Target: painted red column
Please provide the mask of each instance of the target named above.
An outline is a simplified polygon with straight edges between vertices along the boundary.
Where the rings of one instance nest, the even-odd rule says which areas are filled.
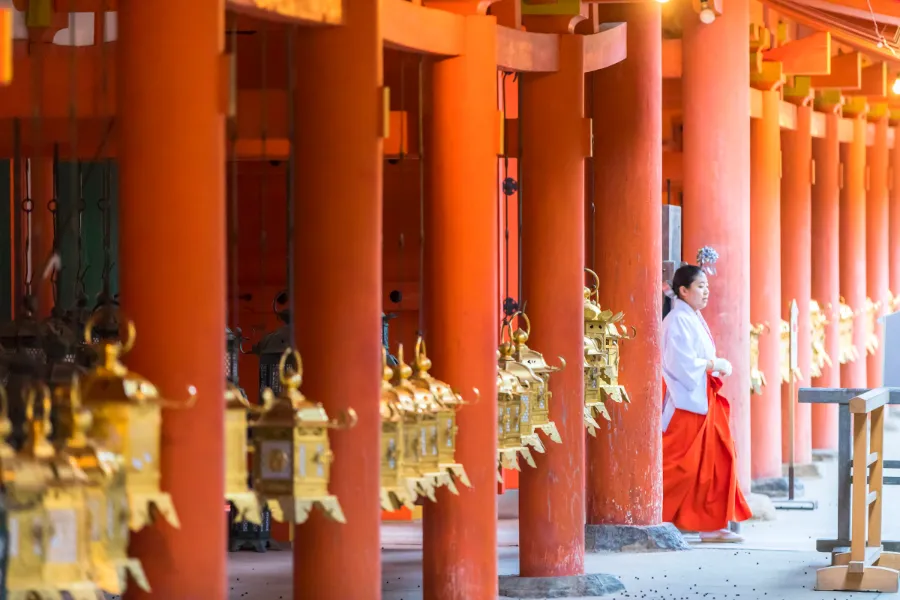
[[[223,1],[183,2],[179,0],[122,0],[118,5],[118,132],[121,206],[119,216],[122,309],[135,322],[138,337],[134,350],[125,357],[129,367],[153,381],[162,395],[173,402],[186,398],[189,384],[197,387],[200,400],[189,410],[163,410],[161,460],[162,488],[171,493],[182,524],[178,530],[160,521],[132,537],[132,553],[141,560],[154,591],[147,595],[131,584],[126,597],[177,600],[227,598],[226,531],[222,512],[224,488],[224,386],[223,371],[226,283],[225,127],[221,83],[225,7]]]
[[[736,442],[739,480],[746,493],[750,491],[750,398],[749,379],[750,275],[750,201],[749,62],[747,57],[749,45],[749,0],[736,0],[728,3],[723,14],[710,24],[702,24],[689,3],[683,3],[682,94],[684,140],[683,147],[683,260],[695,262],[697,250],[706,244],[714,247],[720,256],[712,286],[711,301],[704,314],[715,338],[718,354],[732,362],[735,371],[725,382],[724,392],[731,404],[732,431]]]
[[[853,340],[859,356],[855,361],[841,366],[841,387],[854,388],[863,388],[867,385],[865,309],[866,289],[866,201],[865,178],[866,154],[866,120],[864,115],[851,117],[853,128],[853,141],[842,145],[840,153],[843,167],[843,184],[840,195],[839,241],[840,255],[840,292],[848,304],[857,314],[854,320]]]
[[[520,575],[524,577],[568,576],[584,573],[584,479],[583,372],[584,198],[584,157],[589,154],[590,124],[584,117],[583,35],[561,34],[559,49],[559,71],[552,73],[523,73],[519,110],[522,134],[523,252],[523,297],[533,329],[529,344],[553,364],[562,356],[569,367],[550,376],[550,386],[553,396],[549,414],[560,432],[562,445],[545,439],[546,454],[535,454],[537,469],[524,468],[520,480]]]
[[[499,318],[497,190],[496,29],[494,17],[466,16],[464,29],[466,54],[434,62],[432,69],[432,98],[425,158],[428,174],[429,201],[426,205],[425,270],[426,335],[434,374],[453,385],[471,400],[472,388],[479,389],[481,401],[464,407],[456,416],[459,428],[455,456],[464,466],[474,487],[460,487],[459,497],[442,491],[436,504],[426,503],[424,510],[423,541],[424,596],[426,600],[494,600],[498,595],[496,478],[497,472],[497,416],[496,389]]]
[[[293,108],[298,131],[293,139],[295,183],[294,204],[294,328],[296,343],[304,362],[304,395],[323,404],[332,417],[352,407],[359,419],[354,429],[329,432],[334,458],[329,489],[339,499],[347,519],[346,525],[330,521],[317,510],[294,533],[294,599],[347,600],[377,600],[381,597],[380,494],[379,468],[381,420],[379,406],[382,372],[381,318],[382,308],[383,135],[387,130],[379,103],[384,78],[379,1],[347,0],[343,26],[330,28],[297,28],[295,35],[296,88],[315,92],[296,94]]]
[[[750,319],[752,323],[768,323],[772,330],[759,337],[759,368],[766,376],[768,383],[751,403],[751,430],[752,434],[751,457],[752,479],[782,477],[781,414],[781,347],[779,331],[782,312],[781,273],[781,185],[780,181],[781,159],[779,114],[780,96],[779,91],[762,91],[762,118],[751,119],[750,136],[751,209],[750,218]]]
[[[45,264],[53,251],[53,217],[49,205],[51,200],[55,200],[54,186],[53,159],[45,155],[30,159],[31,198],[33,203],[31,218],[31,259],[32,289],[38,301],[38,317],[43,318],[48,317],[54,304],[52,280],[42,280]],[[27,224],[23,218],[23,227]]]
[[[889,184],[889,288],[893,294],[900,295],[900,127],[894,127],[894,146],[890,151]]]
[[[811,277],[812,295],[828,319],[826,327],[825,347],[833,366],[823,365],[821,376],[812,380],[812,386],[829,388],[840,387],[838,304],[840,297],[839,272],[840,259],[839,236],[840,208],[840,149],[839,132],[840,114],[833,109],[825,114],[825,137],[813,139],[814,180],[812,188],[812,200]],[[812,433],[812,449],[832,452],[837,450],[838,436],[838,407],[834,405],[811,405]]]
[[[589,524],[659,525],[662,518],[661,387],[660,340],[661,312],[661,242],[662,96],[660,8],[657,2],[599,6],[600,21],[628,23],[627,60],[592,74],[593,82],[594,172],[596,250],[593,263],[601,278],[600,297],[601,307],[625,312],[625,322],[637,328],[637,337],[621,344],[620,381],[626,388],[633,402],[629,405],[607,404],[613,423],[602,422],[596,438],[588,438],[587,520]]]
[[[793,404],[794,416],[794,462],[800,466],[812,463],[811,420],[810,405],[797,403],[799,387],[809,387],[812,358],[812,343],[810,313],[811,285],[811,223],[812,144],[811,129],[812,107],[800,104],[797,108],[796,130],[784,130],[781,134],[783,169],[781,184],[781,317],[790,322],[790,302],[796,299],[798,310],[797,356],[802,379],[794,383],[792,397],[790,385],[782,384],[782,458],[786,463],[790,456],[790,411]]]
[[[886,314],[890,300],[888,292],[889,286],[889,242],[888,151],[887,136],[889,123],[887,113],[874,120],[875,134],[873,145],[867,148],[868,177],[868,188],[866,196],[866,256],[873,260],[866,260],[866,290],[868,296],[873,302],[882,303],[875,314],[879,317]],[[879,339],[879,346],[873,354],[867,356],[867,385],[875,387],[880,386],[882,382],[883,340],[880,324],[876,323],[876,333]],[[868,322],[867,314],[864,322]]]

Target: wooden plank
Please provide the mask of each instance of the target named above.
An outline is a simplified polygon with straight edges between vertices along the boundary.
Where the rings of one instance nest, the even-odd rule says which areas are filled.
[[[799,402],[803,403],[820,404],[849,404],[851,399],[871,390],[865,388],[801,388],[799,391]],[[900,388],[881,388],[889,391],[889,397],[888,404],[900,404]]]
[[[885,409],[884,404],[872,411],[870,418],[870,452],[881,458],[875,461],[869,471],[869,485],[870,493],[875,495],[868,512],[868,526],[867,545],[876,546],[881,550],[883,519],[883,510],[884,430]],[[868,562],[866,566],[874,565],[874,562]]]
[[[863,573],[866,568],[871,566],[879,560],[882,550],[881,545],[877,546],[870,546],[865,548],[865,558],[861,561],[848,561],[847,564],[851,573]],[[835,556],[834,564],[841,564],[837,561],[843,560],[843,556],[839,557]]]
[[[831,74],[831,32],[817,32],[803,38],[789,42],[781,46],[764,51],[763,56],[764,60],[781,62],[785,75],[813,75],[826,76]]]
[[[890,393],[888,389],[884,388],[878,388],[859,394],[850,400],[849,404],[851,413],[856,414],[867,414],[878,408],[882,407],[887,404],[890,398]],[[862,452],[866,454],[865,447]]]
[[[627,55],[627,23],[603,23],[597,33],[583,36],[584,40],[584,53],[583,64],[585,73],[603,69],[625,60]]]

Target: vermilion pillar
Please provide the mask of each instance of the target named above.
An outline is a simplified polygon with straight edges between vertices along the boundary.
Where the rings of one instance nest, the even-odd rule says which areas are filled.
[[[133,536],[132,551],[142,562],[154,591],[147,595],[131,584],[127,597],[181,600],[226,598],[226,528],[223,520],[224,386],[223,372],[226,283],[225,257],[226,211],[224,188],[225,150],[221,81],[225,6],[223,0],[185,3],[179,0],[122,0],[118,5],[118,73],[117,84],[121,206],[119,215],[122,307],[138,328],[136,345],[126,359],[129,366],[154,382],[163,396],[174,403],[186,398],[189,384],[199,391],[199,401],[189,410],[163,410],[161,459],[162,487],[171,494],[182,525],[177,531],[161,521]]]
[[[852,309],[857,313],[854,319],[853,341],[859,355],[855,361],[841,366],[841,387],[862,388],[867,386],[866,347],[867,333],[865,323],[866,275],[866,201],[865,178],[866,154],[866,121],[864,116],[851,117],[853,125],[853,138],[850,143],[842,144],[840,154],[843,167],[843,183],[840,195],[839,241],[840,255],[840,292]]]
[[[781,160],[779,113],[780,96],[778,91],[762,91],[762,118],[751,120],[750,152],[751,194],[750,233],[750,317],[752,324],[767,323],[772,330],[761,335],[759,341],[759,368],[766,376],[768,383],[751,403],[752,461],[752,479],[782,477],[781,416],[781,347],[779,331],[782,312],[781,275],[781,191],[780,182]]]
[[[875,121],[875,133],[873,146],[867,148],[868,176],[868,188],[866,196],[866,256],[873,259],[866,261],[866,285],[868,297],[880,305],[876,313],[879,317],[887,312],[887,304],[891,301],[888,294],[890,257],[889,248],[888,152],[887,136],[889,123],[885,115]],[[875,353],[867,357],[867,385],[874,387],[880,386],[882,382],[883,347],[881,342]],[[876,323],[876,333],[882,343],[881,325]]]
[[[556,73],[523,74],[519,111],[521,121],[523,182],[523,297],[533,329],[529,344],[553,364],[562,356],[569,367],[550,376],[550,386],[553,396],[549,412],[563,440],[559,445],[545,438],[546,454],[536,454],[537,469],[524,468],[520,481],[520,573],[524,578],[583,574],[584,564],[584,499],[583,352],[584,212],[584,159],[589,153],[589,122],[584,119],[583,36],[564,34],[559,37],[559,69]]]
[[[53,162],[52,157],[35,157],[30,160],[30,183],[31,197],[33,204],[31,216],[31,260],[32,288],[38,300],[38,316],[42,318],[49,316],[54,303],[53,294],[53,282],[49,279],[43,280],[43,273],[46,262],[53,251],[53,215],[49,207],[50,200],[55,200]],[[23,228],[27,224],[23,218]]]
[[[297,93],[293,108],[298,131],[293,140],[295,181],[294,208],[294,328],[296,343],[304,362],[304,395],[323,404],[332,417],[351,408],[358,414],[358,423],[352,430],[329,432],[334,458],[329,489],[340,500],[348,523],[331,522],[315,510],[307,523],[295,529],[293,598],[331,600],[378,600],[381,596],[379,469],[381,419],[379,405],[382,374],[381,318],[382,306],[382,183],[384,118],[381,106],[383,76],[380,1],[346,0],[344,25],[331,28],[301,28],[296,31],[297,88],[310,93]]]
[[[825,136],[813,139],[814,180],[811,213],[812,224],[811,253],[811,275],[812,295],[828,319],[826,327],[825,348],[833,366],[823,365],[821,376],[812,380],[814,387],[840,387],[838,306],[840,297],[839,272],[840,259],[839,236],[840,206],[840,150],[839,131],[840,113],[832,111],[825,114]],[[812,432],[812,446],[814,450],[836,451],[838,438],[838,406],[816,404],[811,406]]]
[[[621,345],[620,381],[626,388],[633,402],[629,405],[606,404],[614,422],[602,422],[596,438],[588,438],[587,520],[589,524],[659,525],[662,518],[661,438],[660,433],[661,403],[660,327],[661,321],[661,180],[662,146],[660,5],[656,2],[599,6],[602,22],[626,22],[628,27],[628,60],[593,73],[594,183],[596,246],[594,265],[601,278],[600,299],[602,308],[625,312],[625,322],[635,327],[639,335]]]
[[[472,389],[479,389],[481,401],[464,407],[457,415],[459,429],[455,457],[465,466],[473,488],[460,487],[460,496],[443,493],[436,504],[425,504],[423,532],[424,591],[426,600],[494,600],[498,593],[496,524],[497,426],[496,381],[499,325],[498,292],[499,231],[497,226],[496,49],[496,26],[493,17],[469,16],[465,20],[465,55],[434,62],[432,69],[432,113],[426,125],[429,139],[425,157],[428,174],[429,201],[426,205],[425,292],[428,348],[434,373],[471,399]]]
[[[900,127],[894,127],[894,146],[890,151],[889,186],[889,256],[888,260],[889,266],[889,289],[894,294],[900,294]]]
[[[683,162],[683,237],[684,259],[693,262],[700,247],[710,244],[720,255],[716,276],[712,277],[710,303],[704,313],[715,339],[718,354],[732,362],[735,371],[725,382],[724,393],[731,402],[732,431],[735,439],[740,482],[745,491],[750,490],[750,400],[749,379],[750,273],[750,205],[749,60],[749,0],[733,0],[712,24],[703,24],[689,2],[682,5],[683,39],[682,43]]]
[[[802,379],[794,384],[792,397],[790,385],[782,385],[782,457],[785,463],[790,456],[790,424],[789,411],[793,403],[794,417],[794,460],[796,464],[810,464],[812,460],[810,405],[797,403],[798,388],[809,386],[812,348],[810,312],[811,284],[811,218],[812,148],[811,125],[812,110],[811,106],[797,106],[796,130],[784,130],[781,135],[783,167],[781,186],[781,275],[782,319],[790,322],[790,302],[796,299],[798,310],[797,357]]]

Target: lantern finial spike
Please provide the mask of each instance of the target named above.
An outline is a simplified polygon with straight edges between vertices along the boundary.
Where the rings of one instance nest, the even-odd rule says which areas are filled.
[[[412,376],[412,370],[410,366],[404,362],[403,349],[403,345],[399,343],[398,350],[398,364],[395,372],[401,382],[406,381]]]
[[[418,377],[426,375],[432,366],[432,361],[428,358],[424,338],[420,335],[417,340],[415,355],[415,364]]]
[[[28,425],[28,436],[25,443],[25,452],[35,458],[51,458],[55,455],[55,451],[47,439],[52,430],[50,419],[51,402],[49,389],[45,383],[41,382],[29,388],[27,395],[25,420]],[[41,394],[43,413],[39,418],[35,418],[35,403],[38,392]]]

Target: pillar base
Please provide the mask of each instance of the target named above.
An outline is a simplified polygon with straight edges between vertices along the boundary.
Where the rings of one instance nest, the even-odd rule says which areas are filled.
[[[690,547],[676,527],[669,523],[651,526],[617,525],[585,525],[585,552],[640,552],[688,550]]]
[[[830,462],[836,459],[838,455],[837,450],[818,450],[814,449],[812,452],[812,457],[814,462]]]
[[[776,477],[772,478],[764,478],[751,481],[751,492],[754,494],[759,494],[767,496],[771,498],[783,498],[787,497],[789,488],[787,477]],[[795,497],[802,497],[805,489],[802,481],[795,480]]]
[[[503,576],[499,577],[499,594],[501,598],[530,599],[599,597],[617,593],[624,592],[626,588],[617,577],[605,574],[583,574],[585,575],[554,577],[535,577]]]
[[[820,479],[822,475],[820,466],[814,462],[811,463],[795,465],[794,470],[796,478],[811,479]],[[783,465],[783,473],[784,477],[788,477],[788,465]]]

